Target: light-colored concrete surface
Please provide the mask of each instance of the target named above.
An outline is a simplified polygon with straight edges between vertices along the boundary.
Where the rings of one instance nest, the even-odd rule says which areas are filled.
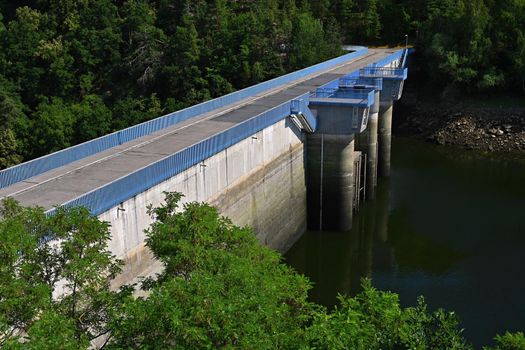
[[[152,260],[151,252],[144,246],[145,232],[153,220],[147,213],[146,205],[158,206],[162,203],[165,191],[176,191],[184,194],[183,203],[195,201],[206,201],[217,207],[222,214],[231,218],[234,223],[241,226],[248,225],[253,227],[256,235],[262,243],[276,250],[286,251],[306,228],[306,194],[304,148],[303,137],[288,120],[283,120],[209,158],[203,163],[192,167],[172,178],[124,202],[99,216],[103,220],[111,223],[112,237],[109,250],[126,262],[123,273],[117,280],[116,284],[134,281],[139,276],[149,275],[160,270],[160,265]]]
[[[378,141],[379,145],[378,164],[378,173],[380,177],[390,177],[391,149],[392,125],[393,101],[385,101],[380,104],[379,118],[379,122]]]

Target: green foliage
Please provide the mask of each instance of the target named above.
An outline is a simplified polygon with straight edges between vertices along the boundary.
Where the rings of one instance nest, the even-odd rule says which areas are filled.
[[[71,141],[74,134],[74,118],[70,106],[61,99],[54,98],[50,101],[44,101],[39,104],[35,112],[28,130],[24,130],[30,140],[31,147],[31,157],[44,155],[49,152],[53,152],[71,146]]]
[[[472,349],[465,343],[458,325],[458,321],[454,314],[439,310],[428,314],[424,300],[420,298],[416,307],[404,309],[400,308],[398,296],[392,293],[379,291],[373,288],[369,280],[364,280],[362,285],[363,291],[354,298],[339,296],[340,306],[328,315],[324,310],[315,314],[312,324],[306,332],[310,346],[316,349]]]
[[[11,129],[1,128],[0,126],[0,170],[17,164],[20,162],[21,158],[18,153],[18,148],[14,134]]]
[[[308,66],[314,64],[317,59],[316,51],[318,49],[314,43],[319,42],[323,42],[323,32],[322,23],[318,20],[312,17],[312,15],[308,13],[302,13],[298,15],[297,22],[292,33],[292,48],[290,58],[291,65],[295,67]]]
[[[87,141],[106,134],[110,129],[111,118],[112,116],[111,110],[108,109],[101,98],[96,95],[86,95],[80,103],[71,106],[71,113],[75,119],[74,126],[74,140],[80,142]]]
[[[464,340],[456,314],[442,310],[429,312],[422,296],[415,307],[401,308],[397,294],[375,290],[369,280],[362,280],[362,292],[354,297],[339,296],[339,304],[332,312],[307,300],[310,281],[283,263],[279,254],[261,245],[250,228],[234,226],[228,218],[220,217],[216,209],[204,203],[187,203],[180,207],[182,194],[167,192],[165,204],[147,209],[155,220],[146,233],[148,246],[165,267],[162,273],[143,282],[141,297],[132,296],[133,287],[125,286],[118,291],[109,290],[109,281],[120,271],[119,262],[108,250],[109,233],[107,224],[92,216],[84,208],[58,209],[53,216],[48,216],[39,208],[23,208],[11,199],[4,200],[0,209],[0,298],[0,347],[7,349],[87,349],[95,339],[105,349],[209,349],[213,348],[272,349],[472,349]],[[496,337],[496,347],[485,350],[520,350],[525,348],[525,338],[521,332]]]
[[[74,322],[60,314],[52,310],[45,311],[36,319],[27,332],[24,344],[18,339],[10,339],[4,345],[3,349],[14,350],[22,349],[29,350],[52,349],[72,350],[85,349],[89,348],[89,341],[85,336],[77,337],[76,335]]]
[[[217,210],[206,204],[196,203],[185,204],[182,211],[177,211],[180,198],[178,193],[167,193],[165,204],[158,208],[149,210],[156,220],[147,232],[147,243],[156,257],[164,263],[166,271],[155,281],[148,284],[151,293],[147,299],[137,299],[126,306],[130,311],[124,319],[119,322],[114,338],[116,348],[189,348],[198,349],[235,347],[257,349],[280,348],[294,348],[295,337],[302,335],[302,327],[308,318],[310,305],[307,301],[307,291],[310,287],[306,279],[281,263],[279,255],[258,243],[251,229],[234,226],[228,219],[219,217]]]
[[[494,347],[483,347],[484,350],[525,350],[525,335],[521,332],[512,333],[506,332],[503,336],[499,335],[495,336],[496,346]]]
[[[337,23],[329,19],[330,2],[325,0],[315,10],[322,10],[327,21],[325,30],[321,21],[314,18],[308,6],[297,7],[293,1],[280,2],[275,0],[231,2],[225,1],[159,1],[131,0],[115,2],[110,0],[38,0],[21,2],[8,1],[0,2],[0,111],[12,120],[10,128],[14,135],[19,153],[12,146],[4,147],[4,166],[46,154],[161,115],[235,90],[332,57],[340,53]]]
[[[55,348],[55,345],[60,344],[57,348],[87,348],[91,340],[108,331],[107,327],[109,320],[119,313],[120,301],[130,293],[127,289],[117,293],[109,290],[109,282],[120,270],[120,264],[108,250],[108,243],[110,236],[107,224],[90,215],[88,211],[82,208],[67,209],[59,208],[53,216],[47,216],[41,208],[23,208],[11,199],[7,199],[2,202],[0,213],[0,233],[2,240],[0,247],[0,343],[16,349],[19,339],[24,339],[24,348]]]

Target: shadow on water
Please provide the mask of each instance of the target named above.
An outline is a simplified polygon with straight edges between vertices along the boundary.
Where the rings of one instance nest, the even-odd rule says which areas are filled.
[[[509,160],[489,159],[478,154],[432,145],[409,139],[395,139],[393,145],[391,179],[380,181],[376,200],[367,202],[355,216],[353,229],[349,232],[306,232],[286,255],[288,263],[310,278],[314,284],[310,299],[330,307],[335,305],[337,293],[353,295],[359,291],[359,282],[362,277],[372,277],[375,287],[399,293],[402,306],[414,305],[418,295],[424,295],[430,307],[456,311],[460,316],[467,338],[477,346],[490,343],[493,335],[507,331],[525,331],[525,303],[522,298],[525,288],[525,185],[525,163]]]

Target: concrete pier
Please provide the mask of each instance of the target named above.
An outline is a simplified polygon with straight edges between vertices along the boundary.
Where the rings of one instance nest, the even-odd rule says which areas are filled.
[[[377,185],[378,148],[378,130],[380,99],[380,92],[376,90],[375,97],[375,103],[371,106],[369,118],[367,127],[365,131],[357,136],[358,150],[366,154],[367,159],[366,170],[366,199],[374,199]]]
[[[352,229],[353,203],[355,192],[354,155],[354,134],[345,135],[323,134],[309,134],[307,140],[307,189],[308,211],[308,226],[312,229],[345,231]]]
[[[393,101],[381,101],[379,113],[379,119],[378,142],[379,146],[378,159],[378,173],[380,177],[390,177],[391,151],[392,123],[393,105]]]

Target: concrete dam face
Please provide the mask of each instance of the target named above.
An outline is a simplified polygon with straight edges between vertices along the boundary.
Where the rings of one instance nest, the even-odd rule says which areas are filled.
[[[158,270],[161,266],[156,266],[150,253],[144,243],[145,236],[144,231],[153,221],[147,213],[147,205],[159,206],[164,198],[163,192],[177,191],[185,194],[181,202],[205,201],[218,208],[221,214],[230,218],[235,225],[253,227],[255,234],[262,243],[273,249],[284,252],[306,231],[307,209],[305,151],[304,137],[288,120],[283,120],[234,145],[162,183],[120,204],[119,208],[106,211],[99,216],[101,220],[111,223],[113,236],[110,248],[115,255],[122,257],[126,263],[123,273],[119,279],[124,283],[149,270]]]

